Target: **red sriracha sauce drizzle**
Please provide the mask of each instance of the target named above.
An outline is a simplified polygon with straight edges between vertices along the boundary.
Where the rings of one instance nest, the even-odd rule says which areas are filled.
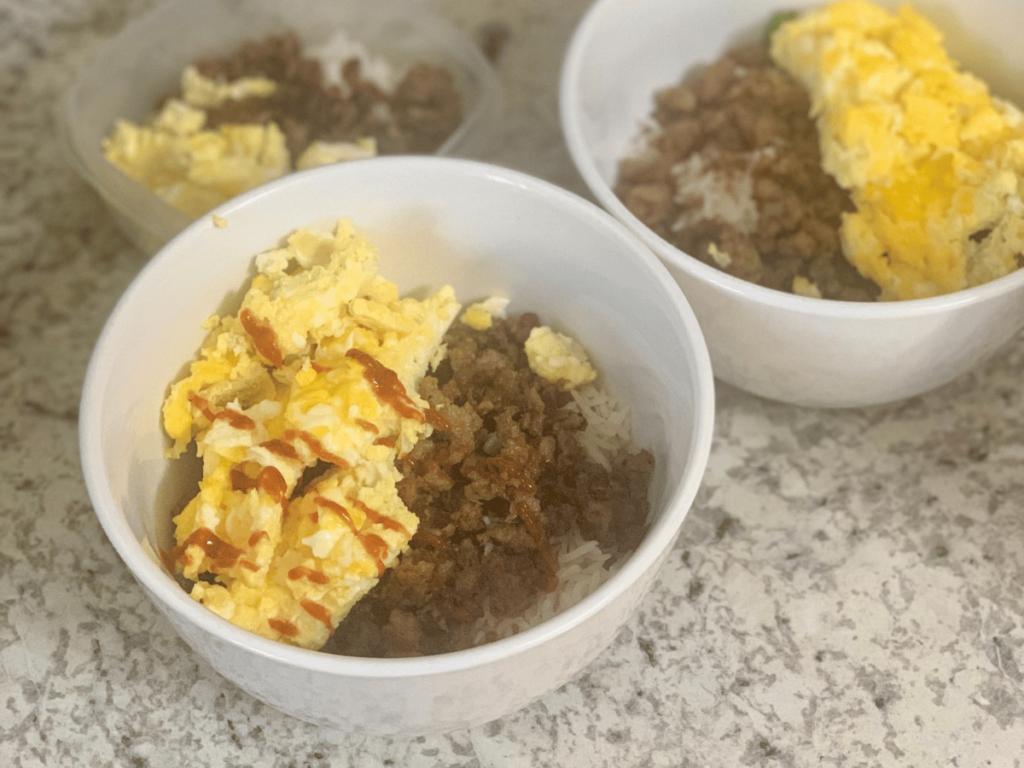
[[[364,366],[364,376],[379,399],[390,405],[403,417],[413,419],[421,423],[425,422],[425,417],[408,394],[396,373],[362,350],[352,348],[345,353],[346,357],[356,360]]]
[[[401,416],[445,430],[450,429],[449,422],[433,407],[421,412],[406,390],[396,373],[365,352],[351,348],[345,355],[363,365],[365,378],[378,399],[389,405]],[[186,552],[189,547],[198,546],[212,562],[210,570],[214,572],[230,568],[239,563],[243,550],[224,541],[208,528],[198,528],[184,541],[169,552],[161,552],[166,565],[188,565],[190,560]],[[318,459],[344,469],[350,467],[349,463],[326,449],[317,437],[303,430],[287,429],[280,437],[265,441],[260,445],[271,453],[293,461],[302,460],[294,442],[302,441]],[[240,463],[231,469],[230,476],[233,489],[243,491],[260,490],[288,509],[287,482],[279,469],[266,465],[252,478]],[[384,558],[389,550],[387,542],[377,534],[359,529],[346,507],[322,496],[313,498],[317,507],[338,515],[356,536],[369,556],[376,561],[378,576],[385,572]],[[275,368],[283,365],[283,355],[273,329],[245,308],[238,317],[258,353]],[[188,394],[189,402],[210,421],[223,420],[236,429],[254,430],[257,424],[244,413],[226,408],[215,412],[206,398],[193,391]],[[356,498],[348,497],[348,503],[362,511],[370,523],[408,535],[408,529],[399,522],[378,512]],[[324,586],[330,581],[323,572],[300,566],[290,570],[287,577],[292,580],[303,579]],[[325,607],[305,598],[300,604],[306,613],[333,630],[330,613]],[[287,637],[296,637],[300,631],[293,622],[271,617],[267,622],[272,629]],[[378,428],[370,422],[359,419],[356,424],[371,433],[379,434]],[[268,533],[256,531],[250,536],[248,544],[251,549]],[[380,436],[374,442],[391,446],[395,445],[395,438]],[[249,560],[240,563],[251,570],[258,569]],[[328,370],[322,366],[314,366],[316,370]]]
[[[364,532],[356,526],[349,512],[344,506],[322,496],[318,496],[313,499],[317,505],[338,515],[344,521],[359,540],[368,554],[376,560],[378,575],[382,575],[386,569],[383,560],[388,551],[388,545],[382,538],[371,532]]]
[[[188,396],[190,403],[200,411],[211,423],[218,419],[224,420],[234,428],[242,430],[254,430],[256,425],[250,417],[240,412],[225,408],[215,413],[207,400],[194,391],[189,391]]]
[[[239,318],[245,331],[250,337],[257,352],[275,368],[283,365],[283,354],[276,335],[271,327],[252,313],[250,309],[246,308],[241,311]]]

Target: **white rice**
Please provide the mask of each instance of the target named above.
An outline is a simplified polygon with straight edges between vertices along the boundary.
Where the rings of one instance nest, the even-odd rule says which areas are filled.
[[[609,458],[628,444],[631,438],[631,426],[629,410],[603,390],[591,384],[570,391],[574,401],[565,407],[580,413],[586,418],[588,426],[580,436],[580,443],[591,459],[606,469],[610,468]]]
[[[679,231],[693,226],[700,221],[713,218],[719,218],[746,234],[754,232],[758,226],[759,212],[753,194],[754,181],[752,173],[754,168],[763,158],[773,156],[775,152],[773,146],[744,153],[728,153],[736,164],[731,167],[722,162],[722,153],[714,150],[708,150],[701,154],[694,154],[674,166],[671,170],[676,186],[674,199],[678,204],[695,197],[701,200],[700,205],[683,213],[671,226],[672,231]]]
[[[361,64],[361,75],[364,79],[372,82],[387,93],[391,92],[398,78],[391,65],[386,59],[372,54],[364,43],[351,37],[344,31],[340,31],[320,46],[310,47],[305,51],[305,55],[319,60],[322,64],[326,81],[342,87],[343,92],[347,92],[347,87],[340,77],[341,65],[353,58],[359,59]]]

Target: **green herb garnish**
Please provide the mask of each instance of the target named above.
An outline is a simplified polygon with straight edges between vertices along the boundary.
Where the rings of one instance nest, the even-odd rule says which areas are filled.
[[[794,11],[776,13],[772,17],[765,28],[764,37],[764,41],[766,45],[770,42],[771,37],[780,26],[787,21],[796,18],[799,14]]]

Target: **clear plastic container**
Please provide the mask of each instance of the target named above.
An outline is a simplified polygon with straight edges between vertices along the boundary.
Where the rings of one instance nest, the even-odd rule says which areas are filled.
[[[501,91],[496,75],[478,48],[451,23],[422,7],[386,0],[168,0],[126,27],[86,66],[60,104],[57,117],[63,149],[77,172],[101,194],[123,232],[146,253],[154,253],[192,220],[122,173],[105,159],[101,144],[119,118],[142,122],[151,114],[158,99],[179,87],[181,71],[197,58],[228,53],[246,41],[292,29],[307,48],[322,45],[340,32],[365,45],[372,55],[385,59],[397,72],[420,60],[451,70],[463,102],[464,121],[436,153],[440,155],[474,157],[483,152],[501,108]]]

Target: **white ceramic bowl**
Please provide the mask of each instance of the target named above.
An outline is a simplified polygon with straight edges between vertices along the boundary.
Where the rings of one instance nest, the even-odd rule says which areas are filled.
[[[155,102],[178,87],[183,68],[200,57],[228,54],[244,42],[292,29],[307,48],[324,44],[341,31],[366,46],[371,55],[387,60],[397,73],[419,60],[446,67],[453,75],[463,103],[464,121],[439,149],[437,155],[475,156],[483,152],[501,108],[502,94],[497,76],[476,45],[448,21],[419,3],[387,0],[165,0],[149,13],[130,23],[84,68],[58,106],[57,121],[64,152],[72,166],[102,196],[123,232],[146,253],[153,253],[188,224],[191,219],[109,164],[103,155],[102,142],[119,118],[142,122],[152,113]]]
[[[144,590],[185,641],[227,678],[266,703],[302,719],[326,726],[370,733],[425,733],[475,725],[507,714],[572,678],[608,644],[644,595],[678,533],[702,477],[711,442],[714,392],[710,364],[697,323],[679,289],[655,257],[602,209],[565,191],[522,174],[469,161],[435,158],[394,157],[365,160],[298,173],[241,196],[216,210],[228,225],[218,229],[207,216],[186,229],[150,261],[117,304],[94,350],[81,399],[81,454],[90,497],[107,535]],[[201,321],[240,293],[254,256],[299,226],[328,226],[346,216],[380,248],[380,272],[405,291],[451,283],[463,302],[497,294],[511,298],[510,312],[535,311],[556,329],[572,330],[591,352],[612,394],[631,405],[636,443],[654,451],[657,467],[651,494],[654,523],[641,545],[616,574],[577,606],[518,636],[467,651],[417,659],[379,660],[334,656],[279,644],[236,627],[192,600],[145,550],[172,546],[171,516],[189,491],[183,463],[165,461],[159,409],[168,385],[197,350],[204,336]]]
[[[854,304],[801,297],[750,284],[706,265],[661,239],[632,215],[612,191],[619,165],[652,110],[654,92],[678,83],[684,73],[711,62],[734,45],[757,40],[773,13],[819,4],[808,0],[718,0],[598,0],[583,19],[569,45],[560,80],[560,111],[567,144],[580,173],[598,201],[648,245],[663,260],[693,306],[707,341],[716,378],[764,397],[809,406],[842,407],[870,405],[903,399],[945,384],[994,354],[1024,326],[1024,270],[989,284],[944,297],[895,303]],[[995,93],[1024,105],[1024,50],[1017,39],[1024,17],[1024,4],[989,0],[930,0],[919,9],[945,32],[952,55],[991,84]],[[879,4],[895,8],[902,0],[882,0]]]

